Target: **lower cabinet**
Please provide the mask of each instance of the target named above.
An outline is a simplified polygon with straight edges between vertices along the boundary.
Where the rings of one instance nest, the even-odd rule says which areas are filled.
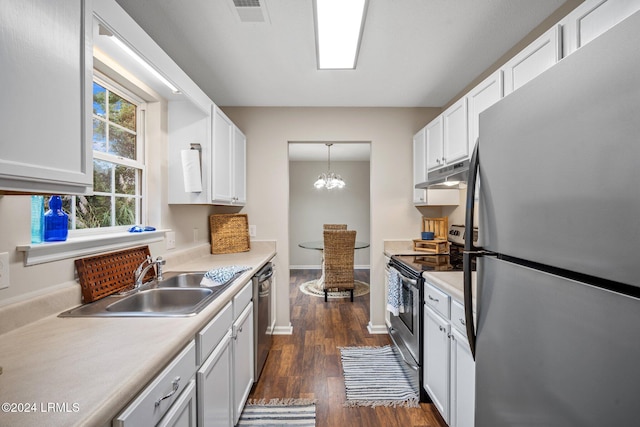
[[[237,423],[253,385],[254,377],[254,339],[252,285],[251,280],[211,321],[196,334],[195,338],[169,364],[112,422],[113,427],[175,426],[222,427],[232,427]]]
[[[464,313],[464,307],[440,290],[429,284],[427,288],[426,304],[424,314],[424,366],[423,381],[425,389],[431,398],[434,404],[449,427],[473,427],[475,414],[475,362],[472,356],[466,335]]]
[[[233,359],[233,365],[234,425],[237,423],[244,407],[245,403],[253,385],[254,375],[254,346],[253,323],[253,303],[250,302],[234,323],[233,328],[233,340],[232,345],[234,358]]]
[[[184,392],[189,393],[188,389],[193,385],[192,380],[196,371],[196,350],[195,342],[191,341],[149,385],[139,394],[137,398],[124,409],[113,421],[114,427],[134,427],[164,425],[179,425],[170,420],[191,420],[193,424],[178,424],[195,426],[195,413],[191,414],[188,409],[193,407],[193,401],[188,398],[183,399]],[[184,408],[188,408],[186,414]]]

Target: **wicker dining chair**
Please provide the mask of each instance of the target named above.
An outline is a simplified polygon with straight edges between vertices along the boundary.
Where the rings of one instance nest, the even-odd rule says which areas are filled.
[[[323,229],[326,230],[346,230],[347,228],[347,224],[323,224]]]
[[[354,279],[354,258],[356,230],[324,230],[324,247],[323,286],[325,297],[325,303],[328,299],[328,292],[335,290],[350,290],[350,301],[353,302],[353,294],[355,286]]]

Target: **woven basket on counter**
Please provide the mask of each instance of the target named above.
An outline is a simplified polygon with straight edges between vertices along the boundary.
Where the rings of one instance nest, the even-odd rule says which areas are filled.
[[[248,215],[244,214],[214,214],[209,217],[211,236],[211,254],[224,254],[242,252],[250,251],[250,242],[248,228]]]

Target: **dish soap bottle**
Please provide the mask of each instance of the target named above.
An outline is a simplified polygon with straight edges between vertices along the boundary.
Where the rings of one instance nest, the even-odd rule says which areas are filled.
[[[44,225],[44,196],[38,195],[32,195],[31,198],[31,243],[43,243]]]
[[[68,214],[62,210],[62,202],[61,197],[57,195],[52,195],[49,201],[49,209],[44,216],[44,238],[45,242],[60,241],[66,241],[68,233]]]

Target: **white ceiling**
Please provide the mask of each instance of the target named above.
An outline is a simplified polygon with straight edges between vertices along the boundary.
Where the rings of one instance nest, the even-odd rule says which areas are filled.
[[[561,5],[566,0],[369,0],[368,11],[356,70],[317,71],[313,9],[313,0],[260,0],[268,13],[267,23],[242,22],[231,0],[116,0],[138,23],[219,106],[328,106],[381,107],[442,107]]]

